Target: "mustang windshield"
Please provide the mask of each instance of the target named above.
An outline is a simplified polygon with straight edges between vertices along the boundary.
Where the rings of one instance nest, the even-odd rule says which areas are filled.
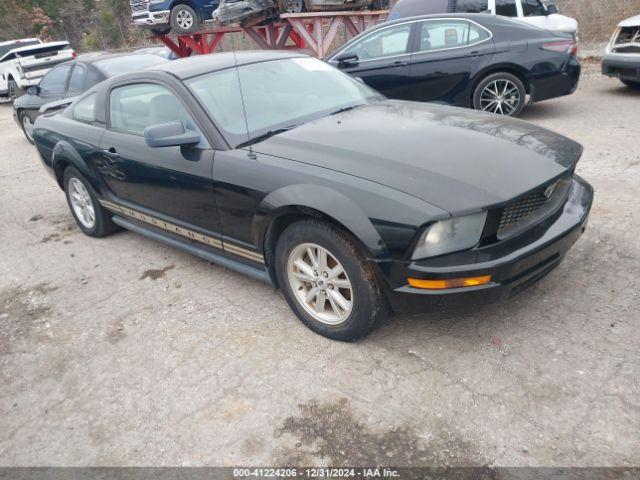
[[[224,133],[233,146],[250,143],[249,139],[263,136],[269,132],[279,132],[347,108],[382,101],[384,97],[360,82],[317,59],[301,57],[245,65],[195,77],[185,82]],[[240,91],[239,79],[243,87]],[[246,122],[244,115],[246,109]]]

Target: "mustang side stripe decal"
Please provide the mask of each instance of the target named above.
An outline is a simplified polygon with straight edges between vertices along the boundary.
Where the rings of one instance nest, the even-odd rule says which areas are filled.
[[[264,263],[264,258],[261,254],[213,237],[196,232],[148,215],[133,209],[126,207],[104,200],[99,200],[100,204],[107,209],[141,221],[162,229],[199,242],[238,256],[251,260],[258,263]]]

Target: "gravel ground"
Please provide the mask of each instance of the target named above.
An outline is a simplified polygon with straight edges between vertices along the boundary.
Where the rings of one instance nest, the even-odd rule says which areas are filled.
[[[471,312],[401,316],[356,345],[333,342],[311,333],[296,320],[281,296],[264,284],[124,231],[101,241],[85,237],[76,229],[61,192],[42,168],[36,153],[12,121],[10,106],[0,106],[0,126],[3,146],[0,172],[0,465],[203,465],[344,464],[367,465],[628,466],[640,464],[640,315],[640,161],[638,116],[640,96],[614,81],[591,75],[574,96],[529,107],[524,117],[582,142],[586,149],[578,171],[593,184],[598,194],[588,230],[559,269],[514,300]]]

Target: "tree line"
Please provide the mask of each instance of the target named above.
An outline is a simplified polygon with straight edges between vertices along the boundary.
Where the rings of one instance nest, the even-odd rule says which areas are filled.
[[[68,40],[77,51],[115,50],[145,44],[145,37],[142,31],[131,24],[131,12],[128,0],[0,0],[0,41],[32,37],[38,37],[45,41],[58,40]]]

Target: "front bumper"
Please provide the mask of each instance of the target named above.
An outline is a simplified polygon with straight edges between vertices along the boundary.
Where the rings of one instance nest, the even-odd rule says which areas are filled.
[[[559,265],[565,255],[585,230],[594,195],[593,189],[586,181],[576,176],[572,184],[568,198],[562,209],[553,216],[515,239],[486,247],[413,262],[394,262],[387,276],[388,281],[387,295],[393,309],[397,311],[417,311],[429,308],[444,308],[487,304],[516,295],[542,278]],[[443,290],[422,290],[408,285],[407,278],[426,279],[449,279],[465,277],[479,277],[491,274],[491,283],[482,286]]]
[[[170,10],[162,10],[160,11],[151,11],[139,12],[132,14],[132,20],[135,25],[141,27],[152,27],[156,25],[167,25],[169,22],[170,14]]]
[[[603,58],[602,67],[602,73],[607,76],[617,78],[624,80],[636,81],[640,81],[640,54],[627,54],[605,53]]]

